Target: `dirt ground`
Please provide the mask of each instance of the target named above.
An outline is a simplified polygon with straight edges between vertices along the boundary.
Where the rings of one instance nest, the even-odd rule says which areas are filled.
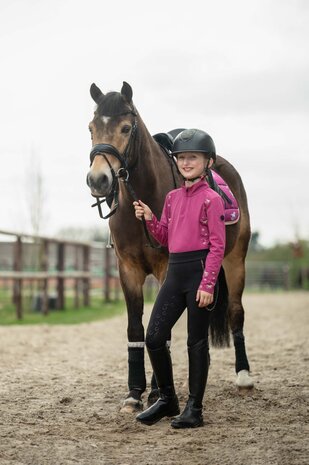
[[[127,388],[126,316],[122,316],[107,321],[73,326],[54,326],[0,327],[0,465],[67,465],[71,464],[104,465],[169,465],[173,464],[194,465],[240,465],[304,465],[309,463],[308,404],[309,384],[308,379],[309,293],[299,293],[246,295],[244,301],[246,312],[245,334],[255,388],[249,392],[238,392],[235,386],[233,349],[211,349],[211,366],[205,401],[205,427],[182,431],[172,429],[167,419],[149,427],[137,423],[131,414],[120,414],[119,409]],[[187,390],[186,382],[187,368],[185,315],[174,328],[172,350],[176,385],[181,404],[185,402]],[[150,365],[147,357],[146,364],[150,380]],[[148,319],[150,308],[146,308],[145,324]]]

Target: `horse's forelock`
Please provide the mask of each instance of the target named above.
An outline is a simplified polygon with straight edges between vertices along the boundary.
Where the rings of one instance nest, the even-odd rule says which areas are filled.
[[[108,92],[102,99],[97,108],[97,112],[99,116],[109,116],[118,115],[124,112],[130,110],[124,98],[120,93],[116,92]]]

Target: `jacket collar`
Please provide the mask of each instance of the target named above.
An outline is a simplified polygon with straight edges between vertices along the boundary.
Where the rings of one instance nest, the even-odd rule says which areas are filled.
[[[189,187],[186,186],[185,183],[183,184],[182,188],[188,196],[189,195],[193,195],[198,191],[203,188],[205,188],[205,184],[208,188],[209,186],[209,185],[205,178],[205,176],[202,176],[200,180],[194,183]]]

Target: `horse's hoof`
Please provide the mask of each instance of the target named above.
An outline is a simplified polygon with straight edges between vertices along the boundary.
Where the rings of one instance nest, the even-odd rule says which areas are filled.
[[[236,384],[236,386],[241,389],[242,388],[250,389],[254,387],[254,384],[252,379],[248,370],[242,370],[237,373]]]
[[[130,398],[125,399],[122,406],[120,410],[121,413],[127,413],[131,414],[132,413],[136,413],[142,410],[143,410],[143,404],[141,400],[134,399],[133,397],[128,397]]]
[[[154,404],[159,398],[160,396],[159,391],[158,389],[154,389],[149,393],[148,398],[148,406],[150,406]]]

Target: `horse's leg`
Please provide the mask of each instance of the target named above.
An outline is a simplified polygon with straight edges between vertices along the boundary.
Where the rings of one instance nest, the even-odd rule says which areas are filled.
[[[128,320],[127,334],[128,338],[128,382],[129,392],[123,403],[122,412],[135,412],[143,408],[141,397],[146,388],[146,381],[144,359],[144,328],[142,322],[144,300],[142,287],[146,277],[146,273],[135,265],[130,267],[123,263],[119,263],[119,268],[120,280],[126,301]]]
[[[250,370],[245,345],[245,340],[243,331],[244,321],[244,309],[242,303],[242,297],[245,281],[245,269],[244,254],[240,254],[236,244],[234,250],[224,259],[224,268],[226,276],[229,294],[229,317],[233,338],[235,350],[235,355],[236,359],[235,368],[237,376],[236,385],[240,388],[249,388],[253,387],[253,382],[249,372]]]

